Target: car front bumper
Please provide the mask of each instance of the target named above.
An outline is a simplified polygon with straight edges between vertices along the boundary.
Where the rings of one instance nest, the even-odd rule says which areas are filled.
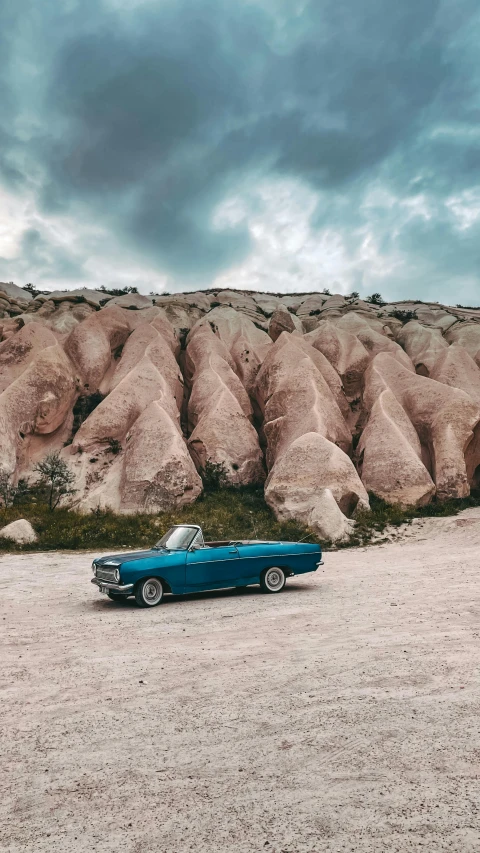
[[[316,563],[316,567],[322,566],[324,565],[324,561],[322,560],[320,560],[320,561]]]
[[[99,587],[100,591],[113,592],[120,595],[128,595],[132,593],[134,584],[121,585],[106,581],[101,580],[95,577],[91,579],[91,583]]]

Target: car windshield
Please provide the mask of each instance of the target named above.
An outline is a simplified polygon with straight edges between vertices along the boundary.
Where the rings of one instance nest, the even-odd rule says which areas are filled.
[[[198,528],[189,526],[177,526],[169,529],[167,533],[160,539],[155,546],[155,548],[166,548],[170,550],[187,550],[196,534],[198,533]]]

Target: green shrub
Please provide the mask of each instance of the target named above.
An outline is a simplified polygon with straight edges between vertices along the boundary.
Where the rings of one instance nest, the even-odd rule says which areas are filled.
[[[207,460],[204,467],[201,469],[200,474],[205,492],[216,492],[225,487],[227,483],[227,472],[223,463],[214,463],[209,460]]]
[[[374,293],[371,295],[366,297],[365,301],[368,303],[380,306],[382,306],[386,304],[382,297],[380,293],[376,292],[378,293]]]
[[[417,320],[417,315],[415,311],[410,311],[398,309],[394,309],[393,311],[389,312],[388,316],[393,317],[405,323],[411,320]]]

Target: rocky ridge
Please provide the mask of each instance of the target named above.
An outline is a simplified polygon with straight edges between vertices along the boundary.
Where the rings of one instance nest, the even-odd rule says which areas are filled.
[[[201,471],[208,462],[221,465],[230,484],[264,484],[266,500],[280,519],[294,518],[312,527],[320,536],[336,541],[348,536],[356,510],[368,507],[368,492],[408,507],[423,504],[434,498],[464,497],[480,485],[480,309],[454,308],[435,303],[403,302],[384,305],[326,293],[278,295],[228,290],[149,296],[126,294],[113,297],[102,291],[78,290],[36,295],[10,284],[0,284],[0,469],[13,479],[32,475],[33,466],[48,453],[58,450],[76,476],[75,504],[81,512],[104,506],[119,512],[157,512],[193,502],[202,491]]]

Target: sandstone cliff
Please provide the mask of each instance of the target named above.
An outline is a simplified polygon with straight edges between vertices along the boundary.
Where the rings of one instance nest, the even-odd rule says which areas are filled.
[[[100,505],[121,512],[156,512],[195,501],[202,490],[201,473],[207,461],[222,465],[229,484],[265,484],[265,498],[279,518],[296,518],[311,526],[321,536],[338,541],[348,535],[355,512],[368,506],[368,491],[405,506],[465,495],[480,485],[480,310],[411,302],[378,305],[339,295],[309,293],[284,296],[224,290],[151,297],[134,294],[113,297],[104,292],[80,290],[33,295],[11,284],[0,284],[0,469],[15,479],[31,475],[33,467],[46,453],[59,450],[76,477],[76,504],[83,512]]]

